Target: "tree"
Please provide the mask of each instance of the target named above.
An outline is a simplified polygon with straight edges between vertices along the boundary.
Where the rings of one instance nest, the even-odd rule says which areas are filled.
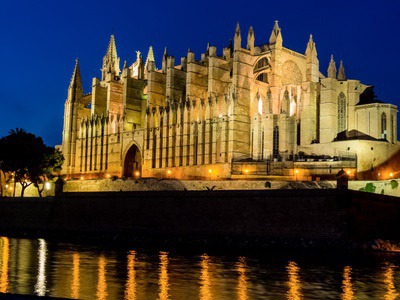
[[[60,150],[56,149],[52,147],[46,147],[46,149],[41,163],[37,166],[33,168],[29,171],[29,176],[31,181],[38,191],[39,196],[42,197],[42,193],[45,187],[45,182],[48,180],[53,178],[55,173],[60,172],[64,159],[64,158]]]
[[[57,150],[51,147],[47,147],[41,138],[22,129],[17,128],[16,130],[11,130],[8,135],[0,139],[0,161],[2,161],[2,165],[1,167],[4,172],[11,172],[14,177],[14,194],[16,181],[21,184],[21,197],[23,197],[25,189],[33,183],[38,189],[40,197],[43,187],[40,192],[39,184],[44,182],[54,170],[61,169],[61,165],[63,160],[62,154]]]

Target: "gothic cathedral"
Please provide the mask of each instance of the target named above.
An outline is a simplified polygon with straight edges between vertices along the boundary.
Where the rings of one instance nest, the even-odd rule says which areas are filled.
[[[136,60],[130,67],[125,60],[121,71],[114,35],[112,35],[101,67],[101,79],[93,78],[91,92],[84,95],[78,59],[68,90],[68,95],[65,105],[62,151],[65,157],[63,169],[68,178],[103,178],[107,176],[128,177],[166,177],[186,179],[231,178],[245,171],[255,175],[291,175],[295,167],[301,168],[311,177],[328,175],[345,166],[361,173],[381,164],[398,150],[397,139],[397,106],[375,99],[372,86],[363,85],[359,80],[347,79],[341,60],[338,70],[332,56],[326,75],[321,73],[315,41],[310,37],[304,54],[285,48],[280,27],[276,21],[268,42],[255,46],[255,36],[252,26],[248,31],[246,45],[244,49],[240,27],[238,23],[232,42],[218,54],[215,46],[209,45],[199,59],[190,51],[178,62],[164,50],[161,69],[157,69],[151,46],[145,61],[139,51]]]

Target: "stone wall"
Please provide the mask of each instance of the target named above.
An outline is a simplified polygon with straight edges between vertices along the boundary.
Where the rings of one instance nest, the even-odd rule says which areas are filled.
[[[253,180],[174,180],[160,178],[141,178],[136,180],[130,178],[125,180],[121,179],[115,180],[111,179],[85,180],[68,180],[64,186],[64,192],[98,192],[133,191],[138,191],[193,190],[247,190],[292,189],[332,189],[336,188],[336,181],[288,181],[261,179]],[[349,180],[349,189],[357,191],[364,188],[365,189],[367,184],[373,184],[372,190],[368,189],[365,191],[386,195],[400,197],[400,189],[399,185],[400,179],[392,179],[394,180],[371,181],[361,181]],[[37,197],[38,195],[36,188],[30,186],[25,192],[25,197]],[[51,184],[51,188],[43,192],[44,197],[54,195],[54,184]],[[20,188],[18,183],[16,195],[20,196]],[[12,194],[9,191],[7,195],[9,198]]]
[[[214,238],[224,244],[234,239],[263,241],[269,243],[273,241],[301,245],[306,241],[312,241],[333,244],[352,241],[371,241],[377,238],[388,239],[397,239],[400,235],[400,202],[395,198],[386,196],[349,191],[327,190],[308,190],[237,191],[152,191],[93,193],[70,193],[58,198],[0,199],[0,234],[24,234],[59,237],[65,236],[84,239],[95,238],[134,240],[140,238],[162,240],[173,237],[187,241]]]

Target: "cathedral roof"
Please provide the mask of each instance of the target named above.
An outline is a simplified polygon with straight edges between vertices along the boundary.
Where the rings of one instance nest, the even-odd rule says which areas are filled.
[[[377,97],[374,91],[374,86],[368,86],[364,91],[364,92],[360,94],[360,99],[358,103],[355,105],[362,105],[376,103],[386,103],[382,101],[377,99]]]

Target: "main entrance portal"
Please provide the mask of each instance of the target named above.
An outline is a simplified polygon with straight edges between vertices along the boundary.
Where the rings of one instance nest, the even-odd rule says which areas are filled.
[[[141,174],[141,154],[139,149],[136,145],[132,145],[130,149],[128,151],[125,158],[124,165],[124,177],[131,177],[138,176],[134,173],[139,172],[138,174]]]

